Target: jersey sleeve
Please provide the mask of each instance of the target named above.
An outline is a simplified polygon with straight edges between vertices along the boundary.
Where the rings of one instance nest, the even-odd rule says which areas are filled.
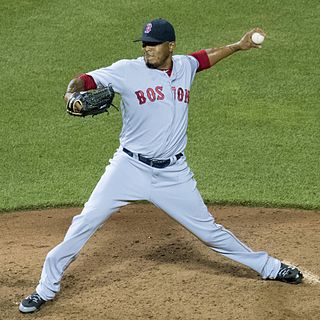
[[[95,89],[97,88],[97,86],[94,80],[91,75],[86,74],[82,74],[78,77],[84,81],[84,89],[85,91]]]
[[[123,87],[125,76],[126,60],[121,60],[119,61],[114,63],[110,66],[101,68],[90,72],[86,73],[87,75],[92,77],[97,87],[98,88],[106,87],[110,84],[111,84],[115,92],[120,93],[121,95],[121,91]]]
[[[186,57],[191,67],[191,70],[194,78],[196,72],[197,72],[199,65],[199,64],[198,60],[194,58],[194,57],[190,55],[186,55],[185,57]]]
[[[199,72],[203,70],[207,69],[211,67],[208,55],[205,49],[198,51],[190,54],[190,56],[194,57],[198,62],[197,72]]]

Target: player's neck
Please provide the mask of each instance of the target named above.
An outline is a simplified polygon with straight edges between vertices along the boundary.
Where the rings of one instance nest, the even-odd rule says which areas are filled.
[[[157,68],[158,70],[165,71],[172,70],[173,64],[173,62],[171,58],[170,61],[169,61],[162,65]]]

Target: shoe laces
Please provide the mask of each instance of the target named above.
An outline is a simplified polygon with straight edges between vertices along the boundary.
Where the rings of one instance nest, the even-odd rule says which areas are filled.
[[[286,266],[287,267],[283,267],[279,272],[279,276],[284,277],[286,277],[296,269],[294,267]]]
[[[35,293],[33,294],[28,297],[28,300],[32,301],[36,303],[40,302],[42,299],[37,293]]]

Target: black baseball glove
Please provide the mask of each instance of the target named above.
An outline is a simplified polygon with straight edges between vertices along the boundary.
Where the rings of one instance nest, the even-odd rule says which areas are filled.
[[[108,86],[100,89],[96,89],[82,92],[76,92],[72,94],[67,103],[66,108],[67,112],[71,115],[76,116],[80,116],[84,117],[90,115],[94,116],[101,113],[108,112],[108,109],[112,106],[116,107],[112,103],[115,94],[113,89],[110,83]],[[80,110],[78,109],[80,105]]]

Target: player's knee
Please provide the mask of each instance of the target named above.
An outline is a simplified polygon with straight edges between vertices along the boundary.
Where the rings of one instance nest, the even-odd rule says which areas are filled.
[[[82,233],[90,231],[91,229],[95,229],[101,225],[107,218],[109,216],[107,216],[100,212],[96,210],[83,210],[83,212],[79,215],[75,216],[72,221],[71,229],[76,231],[76,233],[80,232]]]
[[[58,247],[53,248],[47,255],[46,258],[46,263],[50,264],[55,265],[57,261],[57,253]]]
[[[86,204],[81,214],[79,219],[84,219],[84,223],[93,225],[98,226],[108,219],[113,213],[117,211],[117,208],[113,208],[113,204],[111,202],[109,205],[108,201],[105,201],[104,205],[90,205]]]

